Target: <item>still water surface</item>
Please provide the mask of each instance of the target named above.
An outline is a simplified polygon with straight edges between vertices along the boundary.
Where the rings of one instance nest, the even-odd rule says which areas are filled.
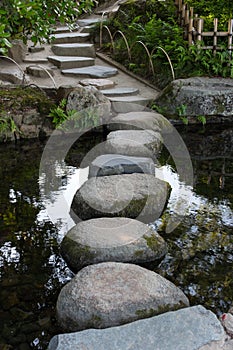
[[[63,285],[74,276],[61,257],[59,251],[59,245],[64,235],[74,224],[69,215],[69,209],[74,193],[87,177],[88,168],[80,169],[77,164],[89,149],[101,140],[102,136],[90,134],[83,137],[70,153],[66,160],[54,163],[54,184],[49,193],[43,193],[43,186],[46,181],[42,173],[39,177],[39,167],[44,144],[37,142],[28,142],[17,144],[0,145],[1,173],[0,195],[0,344],[8,344],[10,349],[45,349],[51,337],[59,332],[55,316],[55,306],[58,294]],[[195,183],[194,190],[181,183],[174,168],[173,162],[165,149],[160,160],[161,168],[156,171],[157,175],[166,179],[172,186],[171,196],[165,213],[158,221],[152,224],[167,241],[170,250],[158,266],[151,264],[147,266],[171,280],[185,292],[192,304],[200,303],[218,314],[227,310],[233,303],[233,212],[233,186],[232,182],[233,172],[233,125],[224,129],[215,125],[212,129],[208,128],[208,133],[203,130],[180,130],[191,155],[194,169]],[[166,227],[169,217],[180,223],[176,228],[168,233]]]

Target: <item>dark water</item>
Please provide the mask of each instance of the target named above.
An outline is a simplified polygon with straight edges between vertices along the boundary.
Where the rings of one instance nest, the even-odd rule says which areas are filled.
[[[67,162],[61,161],[50,165],[54,167],[54,176],[48,197],[41,190],[45,185],[45,179],[38,173],[44,144],[36,142],[28,142],[16,145],[12,144],[0,145],[0,172],[1,176],[0,193],[0,349],[45,349],[51,337],[59,332],[55,316],[55,306],[58,294],[63,285],[71,278],[72,274],[59,254],[59,244],[64,234],[73,224],[67,213],[76,186],[86,180],[87,169],[80,170],[71,164],[78,165],[83,155],[96,143],[100,142],[102,135],[88,135],[82,139],[69,155]],[[191,155],[194,169],[195,189],[186,188],[177,177],[171,157],[165,150],[160,161],[165,176],[172,184],[173,188],[168,207],[162,218],[153,224],[168,242],[169,252],[159,266],[149,266],[175,283],[186,293],[193,305],[199,303],[218,313],[226,311],[233,302],[233,276],[232,272],[233,254],[233,183],[233,126],[228,126],[224,129],[214,125],[212,131],[208,126],[208,133],[201,130],[180,130]],[[181,224],[170,232],[166,232],[166,227],[169,216],[174,218]],[[178,186],[182,191],[175,191]]]

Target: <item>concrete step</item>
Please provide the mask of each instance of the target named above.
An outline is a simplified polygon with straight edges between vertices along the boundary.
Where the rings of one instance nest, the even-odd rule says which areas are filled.
[[[87,67],[62,70],[62,73],[66,75],[87,77],[94,78],[107,78],[116,75],[118,72],[119,71],[115,68],[103,66],[95,65],[93,66]]]
[[[116,113],[126,113],[136,111],[141,111],[145,110],[146,106],[148,106],[152,101],[152,99],[150,98],[138,96],[126,96],[120,97],[122,96],[118,97],[108,97],[111,102],[112,108]]]
[[[61,33],[55,34],[51,36],[52,42],[53,44],[68,43],[82,43],[88,41],[90,38],[90,34],[88,33],[70,32],[68,33]]]
[[[64,33],[77,32],[80,28],[77,24],[73,29],[72,27],[72,31],[69,26],[62,26],[56,27],[54,31],[58,34],[59,33]]]
[[[48,63],[48,59],[41,57],[35,58],[37,57],[29,57],[31,56],[27,57],[26,55],[26,57],[23,61],[24,63],[39,64],[44,64]]]
[[[48,60],[60,69],[65,69],[80,68],[94,65],[95,63],[95,59],[91,57],[87,57],[65,56],[48,56]]]
[[[105,96],[109,97],[132,96],[139,94],[139,90],[137,88],[125,87],[118,87],[116,88],[108,89],[101,91]]]
[[[53,48],[51,48],[54,54],[60,56],[73,56],[86,57],[90,57],[95,58],[96,54],[95,53],[95,49],[93,44],[87,43],[69,43],[65,44],[56,44],[51,47]]]
[[[106,20],[106,17],[99,16],[101,17],[91,18],[85,19],[81,19],[77,21],[78,26],[82,27],[91,26],[95,26],[93,25],[97,24],[102,21]]]
[[[80,31],[79,29],[80,33],[89,33],[93,30],[93,26],[91,25],[86,25],[88,26],[80,27]]]

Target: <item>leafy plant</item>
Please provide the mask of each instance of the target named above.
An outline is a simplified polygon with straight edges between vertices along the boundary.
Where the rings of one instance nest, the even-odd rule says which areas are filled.
[[[2,138],[6,141],[8,137],[9,134],[13,134],[16,140],[16,135],[17,133],[20,134],[20,132],[12,117],[6,116],[1,116],[0,119],[0,135],[4,137]]]
[[[182,105],[176,108],[176,111],[179,117],[185,125],[188,125],[188,119],[186,115],[186,113],[187,105],[183,104]]]
[[[203,127],[206,123],[206,117],[204,115],[201,115],[197,116],[197,118],[203,125]]]
[[[77,112],[75,110],[67,111],[66,110],[67,99],[62,99],[59,103],[59,105],[50,109],[49,117],[53,117],[52,121],[56,128],[58,128],[69,118],[74,114]]]
[[[81,0],[77,2],[73,0],[62,0],[58,1],[50,0],[26,0],[22,1],[18,0],[2,0],[0,3],[0,22],[4,27],[5,38],[9,37],[12,39],[19,38],[27,42],[29,36],[33,43],[42,42],[49,39],[54,25],[58,22],[65,24],[72,24],[79,14],[90,9],[93,5],[93,0]]]
[[[70,130],[77,129],[81,130],[90,127],[95,127],[100,124],[99,123],[99,116],[97,112],[96,113],[91,109],[84,109],[83,111],[69,110],[67,112],[66,107],[67,101],[66,99],[62,99],[59,104],[58,106],[52,108],[48,116],[53,118],[52,121],[56,128],[62,130],[66,131]]]

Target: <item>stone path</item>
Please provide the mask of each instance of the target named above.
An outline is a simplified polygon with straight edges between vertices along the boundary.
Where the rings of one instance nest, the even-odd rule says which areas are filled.
[[[166,244],[160,236],[141,221],[148,223],[161,216],[168,194],[168,184],[155,178],[154,170],[162,142],[161,130],[168,132],[170,127],[158,113],[144,111],[146,106],[157,97],[158,91],[119,70],[96,55],[96,48],[91,41],[89,33],[93,24],[100,20],[100,16],[78,21],[76,29],[71,33],[65,26],[57,28],[53,44],[32,48],[20,66],[28,73],[27,81],[42,87],[58,87],[66,85],[74,88],[78,84],[96,86],[110,100],[112,109],[116,115],[109,126],[110,132],[103,152],[91,161],[89,178],[75,195],[71,209],[85,221],[79,223],[66,234],[61,246],[62,254],[72,269],[80,272],[61,290],[57,304],[58,319],[65,332],[93,327],[100,328],[112,327],[104,330],[89,330],[68,335],[57,335],[50,341],[49,350],[60,349],[76,349],[99,350],[103,349],[120,350],[126,349],[183,350],[213,349],[222,348],[225,338],[224,330],[214,314],[200,306],[188,308],[189,302],[181,290],[160,276],[135,264],[161,258],[166,252]],[[19,83],[22,79],[21,73],[17,67],[4,61],[2,65],[0,78]],[[166,312],[184,307],[185,309],[172,312]],[[112,10],[118,9],[117,4]]]

